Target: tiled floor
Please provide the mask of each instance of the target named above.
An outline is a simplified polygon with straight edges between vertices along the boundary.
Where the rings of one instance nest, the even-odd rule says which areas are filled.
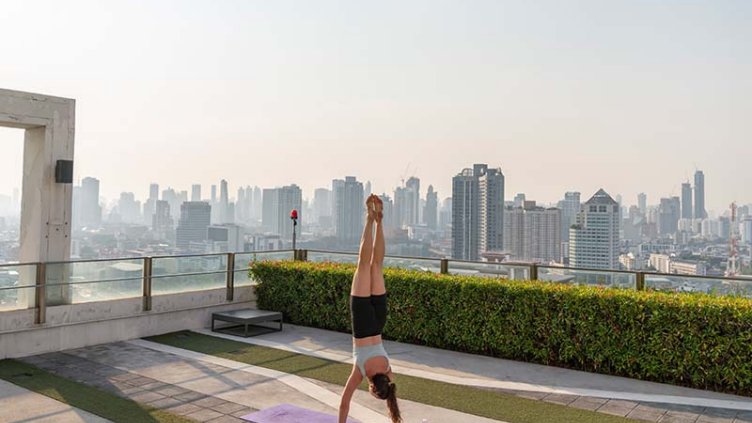
[[[251,413],[254,409],[243,405],[231,402],[166,383],[73,355],[64,353],[52,353],[26,358],[22,360],[58,375],[129,399],[180,415],[186,416],[200,422],[226,423],[247,423],[238,417]]]

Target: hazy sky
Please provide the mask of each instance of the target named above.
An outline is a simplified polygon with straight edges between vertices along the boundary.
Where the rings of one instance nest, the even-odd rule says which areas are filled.
[[[17,1],[3,2],[0,17],[0,87],[77,99],[75,177],[94,176],[102,179],[102,195],[112,199],[125,190],[144,198],[152,181],[189,191],[191,183],[211,184],[227,178],[232,195],[239,184],[270,186],[297,183],[309,197],[314,187],[330,185],[331,178],[354,175],[373,182],[375,191],[392,191],[406,171],[437,187],[441,198],[451,195],[451,176],[478,161],[503,168],[508,200],[518,191],[540,201],[557,201],[567,190],[579,190],[587,198],[600,186],[634,204],[637,192],[646,191],[652,204],[661,196],[680,195],[680,186],[698,167],[706,172],[707,208],[722,210],[733,200],[752,203],[752,1],[602,1],[277,1]],[[21,131],[4,129],[0,133],[0,193],[8,193],[20,183]]]

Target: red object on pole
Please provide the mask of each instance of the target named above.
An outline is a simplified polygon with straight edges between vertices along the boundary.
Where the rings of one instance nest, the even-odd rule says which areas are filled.
[[[290,218],[294,220],[297,220],[298,218],[298,213],[296,209],[293,209],[290,214]]]

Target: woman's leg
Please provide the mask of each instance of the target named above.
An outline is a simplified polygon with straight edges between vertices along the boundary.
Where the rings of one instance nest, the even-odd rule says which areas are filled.
[[[369,297],[371,294],[371,277],[370,264],[373,252],[373,226],[374,220],[371,208],[372,200],[370,197],[366,203],[369,210],[368,216],[366,219],[366,223],[364,227],[359,251],[358,262],[356,272],[353,278],[351,289],[351,295],[358,297]]]
[[[373,250],[373,254],[370,265],[370,276],[371,280],[370,295],[374,296],[386,294],[385,284],[383,274],[383,265],[385,254],[385,244],[383,228],[383,216],[381,210],[380,200],[378,200],[376,209],[377,213],[375,227],[376,225],[376,232]]]

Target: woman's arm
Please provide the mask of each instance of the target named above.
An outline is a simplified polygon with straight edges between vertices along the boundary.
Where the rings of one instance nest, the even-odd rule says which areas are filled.
[[[339,417],[338,422],[341,423],[347,423],[346,422],[353,393],[361,382],[363,378],[358,369],[353,365],[353,369],[345,387],[343,392],[339,410]]]

